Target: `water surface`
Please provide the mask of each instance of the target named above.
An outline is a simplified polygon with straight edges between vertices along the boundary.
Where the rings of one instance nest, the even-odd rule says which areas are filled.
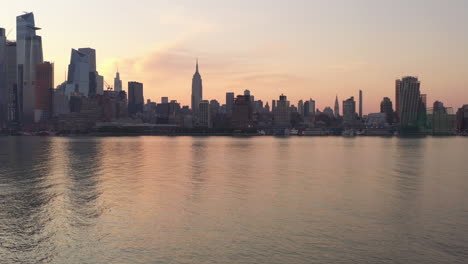
[[[0,137],[0,263],[7,263],[466,263],[468,256],[468,138],[427,138],[423,139],[312,137],[279,138],[269,137],[243,138],[217,137],[127,137],[104,138],[82,137],[74,138]]]

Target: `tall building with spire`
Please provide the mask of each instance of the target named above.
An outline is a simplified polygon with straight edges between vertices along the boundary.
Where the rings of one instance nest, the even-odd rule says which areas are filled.
[[[191,104],[192,110],[195,114],[199,112],[199,107],[200,103],[202,100],[202,80],[201,76],[199,72],[198,60],[197,58],[196,65],[196,71],[194,75],[193,74],[192,85]]]
[[[122,91],[122,80],[120,78],[120,74],[117,69],[116,76],[114,79],[114,91],[118,92]]]
[[[334,109],[334,114],[337,119],[340,115],[340,113],[339,106],[338,97],[336,96],[335,104]]]
[[[22,123],[32,123],[34,119],[35,93],[35,89],[34,85],[36,76],[35,72],[36,68],[36,65],[43,63],[42,38],[36,35],[36,31],[41,29],[35,26],[34,13],[26,13],[16,17],[17,35],[17,80],[18,88],[17,90],[19,117]]]

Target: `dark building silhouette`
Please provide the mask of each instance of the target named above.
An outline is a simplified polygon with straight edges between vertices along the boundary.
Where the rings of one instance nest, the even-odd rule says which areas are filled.
[[[231,121],[232,127],[237,128],[247,128],[252,127],[253,123],[252,121],[253,115],[252,106],[250,100],[250,96],[240,95],[239,94],[235,100],[234,100],[232,116],[232,120]]]
[[[130,115],[133,115],[139,113],[143,113],[144,102],[143,89],[143,84],[138,82],[129,82],[128,85],[128,110]]]
[[[421,99],[420,94],[420,84],[419,80],[415,77],[407,76],[409,77],[404,77],[400,80],[397,81],[397,92],[398,97],[396,107],[397,113],[402,127],[417,127],[418,113]]]
[[[202,80],[201,76],[199,72],[198,60],[197,58],[196,67],[196,71],[194,75],[193,74],[192,85],[191,105],[193,113],[197,114],[199,109],[199,105],[203,98],[202,93],[203,88],[202,87]]]
[[[35,98],[34,117],[34,121],[37,122],[45,121],[52,116],[53,109],[53,98],[54,76],[54,65],[49,62],[46,62],[36,65],[36,69]]]
[[[347,124],[353,124],[356,119],[356,103],[354,99],[354,97],[350,97],[350,98],[344,101],[343,102],[343,121]]]
[[[386,120],[388,124],[392,124],[394,116],[393,107],[392,101],[388,97],[384,97],[380,105],[380,111],[381,113],[385,113],[386,117]]]
[[[234,94],[233,92],[229,92],[227,93],[226,94],[226,112],[228,113],[232,113],[233,106],[234,102]]]
[[[363,95],[362,90],[359,90],[359,118],[362,119],[363,115]]]
[[[468,103],[460,108],[459,108],[456,114],[457,126],[458,133],[459,132],[467,132],[468,130]]]

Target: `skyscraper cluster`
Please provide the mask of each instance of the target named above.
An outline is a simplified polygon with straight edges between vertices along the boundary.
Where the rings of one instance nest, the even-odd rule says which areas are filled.
[[[238,95],[232,92],[226,92],[224,105],[216,100],[203,97],[203,83],[197,58],[195,65],[195,72],[192,78],[190,106],[182,106],[175,100],[163,95],[160,102],[154,102],[149,99],[145,101],[143,83],[132,81],[128,82],[128,94],[124,89],[118,68],[113,81],[113,86],[109,85],[99,73],[97,67],[97,51],[91,47],[72,49],[65,82],[54,86],[54,64],[43,60],[42,39],[37,33],[40,29],[35,25],[34,13],[26,13],[16,17],[17,32],[16,41],[10,41],[4,28],[0,28],[0,130],[24,131],[45,130],[76,132],[89,132],[96,128],[98,124],[106,123],[133,124],[137,123],[155,126],[159,129],[189,129],[183,131],[245,131],[260,130],[265,132],[290,130],[307,135],[341,134],[344,130],[348,135],[355,133],[374,135],[386,135],[391,133],[410,134],[439,134],[468,133],[468,107],[464,106],[454,114],[451,108],[438,101],[434,103],[432,108],[427,108],[427,94],[421,93],[421,82],[417,77],[407,76],[395,81],[395,106],[389,97],[384,97],[380,104],[380,112],[364,114],[364,91],[358,90],[358,102],[353,95],[340,103],[337,94],[333,107],[326,106],[322,111],[316,107],[316,101],[311,98],[298,100],[297,106],[291,103],[285,94],[279,95],[278,100],[262,101],[249,89]]]

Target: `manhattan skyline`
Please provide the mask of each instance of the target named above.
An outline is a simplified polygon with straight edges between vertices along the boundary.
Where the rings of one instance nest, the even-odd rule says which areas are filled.
[[[9,32],[8,39],[15,39],[16,33],[14,15],[26,10],[36,14],[36,25],[42,29],[39,33],[43,39],[44,58],[55,63],[55,81],[57,85],[64,81],[71,48],[91,47],[97,50],[97,69],[104,77],[107,83],[111,84],[118,67],[126,91],[127,81],[136,80],[145,84],[145,97],[157,100],[163,96],[178,100],[184,105],[190,105],[190,89],[195,59],[199,57],[205,97],[223,102],[226,91],[239,94],[247,88],[259,98],[270,101],[283,92],[294,105],[299,99],[312,98],[317,102],[316,107],[322,109],[326,106],[333,106],[336,94],[343,100],[351,96],[358,97],[359,89],[364,91],[364,113],[377,112],[382,96],[393,98],[394,80],[405,75],[418,76],[430,102],[438,100],[456,108],[466,102],[468,55],[464,52],[468,42],[463,26],[468,22],[465,15],[468,5],[465,1],[421,1],[384,3],[372,1],[329,2],[323,1],[294,1],[288,5],[279,1],[268,1],[269,5],[265,6],[266,1],[226,3],[202,0],[197,6],[187,1],[168,2],[143,2],[138,6],[129,1],[120,1],[112,5],[106,1],[91,4],[96,8],[89,11],[85,0],[81,8],[56,1],[24,1],[20,3],[9,3],[9,8],[0,10],[0,24]]]

